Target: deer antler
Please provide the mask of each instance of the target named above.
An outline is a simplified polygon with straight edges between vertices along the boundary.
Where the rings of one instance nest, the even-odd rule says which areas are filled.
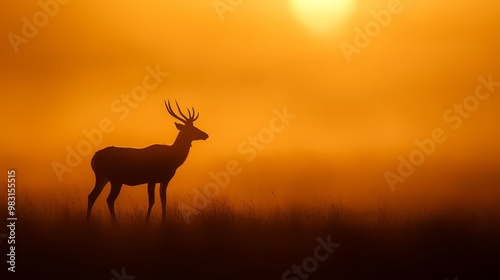
[[[197,120],[199,116],[199,112],[196,116],[197,117],[194,117],[196,112],[195,111],[194,107],[192,107],[193,112],[193,116],[194,118],[192,120],[193,122]]]
[[[192,112],[188,109],[190,108],[187,109],[188,113],[188,117],[185,116],[180,108],[180,107],[177,102],[178,101],[175,101],[177,108],[182,118],[175,114],[172,108],[169,100],[168,99],[168,103],[164,101],[168,112],[171,115],[175,118],[179,120],[185,124],[188,122],[193,122],[198,119],[199,115],[199,113],[198,113],[195,118],[195,111],[193,106],[192,108]]]
[[[172,109],[171,106],[170,102],[168,99],[168,104],[164,101],[166,108],[170,115],[184,123],[186,123],[187,120],[186,119],[183,119],[176,114],[175,113]],[[181,114],[182,116],[182,111]],[[185,118],[185,116],[183,117]],[[180,112],[180,109],[179,110]]]
[[[178,105],[177,101],[175,101],[177,108],[182,117],[187,121],[191,119],[187,117],[182,113],[182,110],[181,110],[179,105]]]

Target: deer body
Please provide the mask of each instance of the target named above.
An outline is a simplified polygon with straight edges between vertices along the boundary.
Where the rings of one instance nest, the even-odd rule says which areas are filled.
[[[162,183],[172,178],[177,168],[184,162],[188,155],[189,149],[181,153],[175,150],[173,146],[163,145],[153,145],[142,149],[111,147],[106,148],[97,152],[92,159],[92,167],[96,175],[100,175],[107,178],[110,182],[119,182],[130,186],[134,186],[147,183]]]
[[[172,110],[169,102],[165,103],[168,113],[185,124],[175,123],[179,133],[173,145],[153,145],[142,149],[113,147],[108,147],[95,153],[91,161],[91,165],[96,177],[96,182],[93,190],[88,197],[87,219],[90,218],[92,206],[106,184],[111,181],[111,190],[107,200],[108,207],[113,221],[116,222],[114,207],[114,203],[119,194],[123,184],[134,186],[142,184],[148,184],[148,194],[149,206],[146,219],[149,220],[151,210],[155,200],[154,191],[156,184],[160,182],[160,194],[162,205],[162,217],[165,221],[166,213],[166,189],[170,181],[175,174],[176,170],[184,163],[189,153],[192,141],[197,140],[206,140],[209,135],[193,126],[193,122],[199,117],[195,115],[194,107],[192,115],[188,108],[189,118],[184,115],[176,102],[177,107],[182,117],[177,116]]]

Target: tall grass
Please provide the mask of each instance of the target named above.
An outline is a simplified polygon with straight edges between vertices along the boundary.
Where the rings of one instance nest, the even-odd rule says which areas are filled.
[[[186,223],[175,202],[169,202],[166,223],[162,223],[159,202],[155,206],[150,223],[145,223],[147,203],[143,198],[117,204],[116,210],[119,226],[112,225],[107,207],[101,198],[96,204],[91,222],[85,223],[86,197],[48,194],[40,200],[21,193],[18,198],[18,262],[20,275],[46,275],[52,279],[111,279],[110,270],[124,268],[138,279],[280,279],[283,272],[313,254],[318,237],[325,238],[330,235],[333,241],[343,245],[311,275],[311,279],[423,279],[468,278],[481,279],[480,275],[497,273],[496,264],[500,250],[500,213],[493,209],[452,209],[438,213],[422,212],[417,215],[409,215],[386,208],[355,210],[344,205],[331,202],[314,207],[277,205],[270,208],[257,207],[250,201],[240,201],[240,205],[231,204],[227,196],[219,196]]]

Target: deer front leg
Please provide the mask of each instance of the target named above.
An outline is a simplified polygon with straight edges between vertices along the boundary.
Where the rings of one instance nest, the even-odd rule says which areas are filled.
[[[149,205],[146,219],[147,223],[149,221],[152,208],[155,202],[155,198],[154,193],[155,185],[157,184],[153,183],[148,183],[148,195]]]
[[[166,220],[166,191],[168,184],[168,182],[166,182],[160,184],[160,194],[162,206],[162,221],[165,222]]]

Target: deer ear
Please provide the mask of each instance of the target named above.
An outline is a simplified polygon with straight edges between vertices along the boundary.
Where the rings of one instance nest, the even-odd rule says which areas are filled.
[[[176,127],[178,130],[182,130],[184,127],[185,126],[176,122],[175,123]]]

